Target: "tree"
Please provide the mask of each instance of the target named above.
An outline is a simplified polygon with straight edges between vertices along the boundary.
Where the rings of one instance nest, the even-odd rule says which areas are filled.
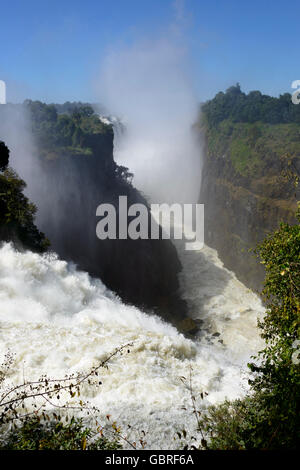
[[[0,141],[0,171],[4,171],[7,168],[9,160],[9,150],[8,148],[3,141]]]
[[[46,250],[49,245],[49,242],[42,232],[38,230],[34,223],[34,218],[36,211],[36,206],[30,202],[23,192],[26,186],[26,184],[17,174],[13,169],[7,168],[8,162],[9,150],[3,142],[0,142],[0,156],[1,168],[3,172],[0,176],[0,240],[7,241],[12,241],[17,244],[20,243],[27,248],[40,252]]]
[[[295,448],[300,444],[300,364],[295,358],[295,346],[300,338],[300,205],[298,205],[297,218],[299,223],[293,226],[283,222],[278,230],[268,236],[256,250],[266,268],[266,275],[263,293],[266,301],[266,314],[263,320],[259,322],[259,326],[262,331],[261,335],[266,343],[265,349],[258,354],[258,364],[249,364],[250,369],[254,374],[254,379],[250,380],[251,386],[265,411],[266,419],[257,423],[256,432],[265,436],[265,442],[269,448],[278,448],[282,447]]]
[[[129,354],[132,343],[128,343],[116,349],[97,365],[86,371],[68,375],[60,379],[53,379],[44,375],[39,380],[31,381],[24,380],[23,383],[11,385],[7,380],[15,358],[8,352],[3,363],[0,367],[0,450],[112,450],[121,448],[120,438],[133,448],[137,447],[128,441],[126,437],[121,434],[121,430],[114,421],[106,430],[107,426],[100,426],[98,419],[99,410],[81,399],[77,400],[82,390],[82,386],[87,384],[92,388],[97,389],[101,387],[102,383],[99,379],[99,374],[102,368],[107,368],[110,361],[126,349]],[[95,425],[94,429],[84,426],[82,419],[68,416],[73,410],[81,411],[85,410],[86,414],[94,417]],[[111,436],[107,439],[106,435],[109,431]],[[109,422],[110,415],[106,416]]]
[[[292,225],[282,223],[279,229],[267,237],[257,248],[256,252],[266,269],[264,288],[266,307],[266,313],[263,320],[258,323],[266,346],[248,366],[252,373],[249,383],[251,387],[250,391],[244,399],[231,402],[227,401],[218,406],[212,406],[198,422],[198,427],[207,438],[209,449],[235,450],[242,449],[298,449],[300,442],[300,280],[300,224]],[[296,216],[300,223],[300,204]]]
[[[286,93],[277,98],[261,94],[259,91],[252,91],[247,95],[241,91],[239,83],[228,88],[225,93],[221,92],[216,95],[213,99],[203,104],[202,109],[210,126],[216,126],[225,119],[230,119],[234,122],[255,122],[260,121],[271,124],[300,122],[300,106],[296,106],[292,103],[290,94]]]

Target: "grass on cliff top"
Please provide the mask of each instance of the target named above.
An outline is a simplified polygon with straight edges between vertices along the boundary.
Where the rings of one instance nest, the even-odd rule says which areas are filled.
[[[262,176],[267,167],[269,173],[277,174],[281,166],[280,162],[283,157],[288,154],[290,158],[300,159],[300,125],[295,123],[287,124],[269,124],[260,122],[250,123],[234,123],[229,120],[225,120],[215,127],[210,127],[206,124],[206,129],[208,152],[208,157],[229,157],[232,165],[237,174],[246,177],[255,177]]]

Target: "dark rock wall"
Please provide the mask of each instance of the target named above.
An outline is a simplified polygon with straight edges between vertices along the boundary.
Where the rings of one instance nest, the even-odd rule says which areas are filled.
[[[80,268],[86,270],[92,275],[100,278],[111,289],[120,295],[124,301],[158,313],[168,320],[176,322],[186,316],[186,306],[177,293],[179,286],[177,277],[181,267],[176,250],[169,240],[99,240],[96,235],[96,225],[99,219],[96,215],[96,207],[102,203],[110,203],[114,205],[118,214],[119,195],[128,196],[128,206],[134,203],[148,204],[140,193],[127,181],[118,176],[117,167],[113,159],[113,136],[109,131],[106,136],[93,136],[93,142],[89,145],[93,151],[92,155],[62,156],[53,160],[44,160],[40,191],[40,210],[39,227],[46,232],[51,242],[51,247],[63,258],[74,261]]]
[[[296,208],[296,199],[290,184],[285,184],[280,178],[280,166],[274,159],[272,164],[267,165],[262,172],[246,177],[237,174],[231,162],[229,148],[221,155],[211,154],[205,146],[201,190],[199,202],[205,204],[205,243],[217,250],[220,257],[227,268],[234,271],[239,279],[252,289],[260,291],[264,277],[264,268],[249,249],[253,249],[270,232],[277,228],[282,220],[292,224],[297,223],[294,216]],[[205,132],[202,139],[206,139]]]

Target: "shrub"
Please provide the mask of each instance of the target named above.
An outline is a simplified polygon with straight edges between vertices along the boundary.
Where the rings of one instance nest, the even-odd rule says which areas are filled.
[[[34,381],[25,381],[20,384],[12,384],[6,382],[10,369],[14,361],[14,357],[9,351],[6,355],[4,362],[0,368],[0,449],[5,450],[113,450],[122,448],[120,443],[121,439],[134,449],[137,444],[129,442],[126,436],[122,435],[120,427],[114,422],[110,423],[110,415],[106,416],[107,421],[105,426],[101,426],[98,421],[99,411],[96,407],[79,399],[82,385],[86,384],[94,388],[101,388],[102,382],[99,378],[100,369],[107,368],[110,360],[127,349],[133,344],[129,343],[115,350],[97,365],[89,370],[66,376],[60,379],[54,379],[44,376]],[[69,416],[75,410],[79,412],[85,411],[86,415],[93,418],[95,425],[91,428],[85,425],[82,419]],[[146,443],[140,439],[142,449]]]
[[[264,319],[258,323],[266,347],[254,358],[255,362],[248,364],[251,372],[249,383],[251,387],[250,392],[243,400],[227,401],[220,405],[210,407],[204,416],[198,419],[198,429],[205,438],[202,447],[210,449],[232,450],[245,449],[298,449],[300,442],[300,366],[299,355],[300,321],[300,227],[299,223],[293,226],[282,222],[279,229],[270,235],[257,247],[256,252],[266,269],[266,274],[263,293],[266,305],[266,313]],[[300,205],[296,216],[300,223]]]
[[[39,416],[35,416],[27,419],[23,422],[21,426],[9,432],[0,448],[2,450],[114,450],[123,448],[116,437],[110,440],[103,436],[99,437],[99,433],[95,433],[91,428],[84,426],[82,419],[75,419],[73,416],[69,424],[64,424],[60,421],[53,419],[49,422],[45,421],[43,422]]]

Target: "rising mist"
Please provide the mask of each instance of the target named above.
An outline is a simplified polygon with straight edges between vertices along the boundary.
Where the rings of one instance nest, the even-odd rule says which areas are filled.
[[[120,117],[126,125],[126,133],[116,137],[114,155],[117,162],[128,167],[134,174],[134,185],[148,196],[152,202],[169,202],[189,203],[198,201],[201,175],[201,149],[199,139],[192,128],[197,119],[198,109],[197,98],[193,88],[187,51],[175,35],[171,37],[144,41],[137,44],[109,52],[103,62],[99,84],[100,99],[112,113]]]

